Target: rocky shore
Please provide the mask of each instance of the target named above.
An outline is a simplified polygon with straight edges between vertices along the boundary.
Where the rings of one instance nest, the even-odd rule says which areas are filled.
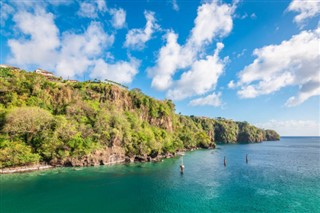
[[[53,162],[49,165],[38,164],[29,166],[15,167],[4,168],[0,170],[0,174],[4,174],[21,173],[37,171],[50,169],[58,167],[84,167],[106,165],[111,165],[128,163],[143,162],[160,162],[164,159],[172,158],[178,156],[179,156],[179,152],[193,151],[201,148],[197,147],[188,149],[179,150],[181,151],[174,153],[167,153],[163,154],[153,153],[154,154],[149,156],[147,155],[137,155],[129,157],[124,155],[124,153],[119,153],[115,152],[111,154],[107,152],[111,150],[105,151],[97,151],[89,155],[85,156],[81,158],[70,158],[63,162],[59,161]],[[208,149],[213,148],[212,146]]]
[[[38,165],[26,166],[18,167],[14,167],[4,168],[0,170],[0,174],[6,174],[19,173],[30,172],[34,171],[45,170],[49,169],[54,168],[54,167],[50,165],[46,165],[36,164]]]

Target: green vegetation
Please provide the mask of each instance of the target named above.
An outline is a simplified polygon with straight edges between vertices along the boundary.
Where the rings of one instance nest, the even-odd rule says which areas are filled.
[[[253,126],[246,122],[238,122],[239,129],[238,138],[238,142],[243,143],[244,143],[248,141],[257,142],[262,142],[260,141],[266,140],[266,132],[254,126]],[[279,141],[279,138],[278,139]]]
[[[280,136],[276,131],[272,130],[265,130],[265,139],[268,141],[280,140]]]
[[[215,141],[221,143],[250,142],[260,142],[264,140],[279,140],[279,135],[271,130],[261,130],[245,122],[235,122],[230,120],[202,118],[193,116],[186,116],[175,114],[175,107],[171,100],[160,101],[145,95],[138,89],[128,90],[115,84],[91,82],[81,82],[51,81],[39,74],[5,68],[0,68],[0,167],[7,167],[31,164],[41,162],[64,165],[68,160],[80,158],[91,154],[97,151],[110,148],[114,150],[121,149],[127,157],[144,156],[156,156],[160,154],[173,153],[179,150],[200,147],[204,148],[215,147]]]

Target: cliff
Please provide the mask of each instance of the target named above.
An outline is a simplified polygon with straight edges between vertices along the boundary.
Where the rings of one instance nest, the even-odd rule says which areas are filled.
[[[52,165],[77,166],[102,165],[119,162],[139,160],[143,161],[172,156],[178,150],[215,147],[215,143],[240,143],[260,142],[266,140],[279,140],[279,135],[271,130],[263,130],[244,122],[236,122],[224,119],[215,119],[175,114],[175,107],[171,100],[157,100],[144,94],[138,89],[129,90],[125,87],[114,83],[65,81],[60,78],[48,77],[39,74],[11,68],[0,68],[0,167],[8,167],[25,165],[42,162]]]

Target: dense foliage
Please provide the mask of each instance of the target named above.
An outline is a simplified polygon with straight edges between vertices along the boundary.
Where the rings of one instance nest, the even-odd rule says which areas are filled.
[[[172,153],[178,150],[200,147],[206,148],[215,146],[215,141],[224,143],[247,142],[260,142],[264,140],[272,140],[279,139],[279,135],[271,130],[261,130],[249,124],[222,119],[213,119],[179,115],[175,114],[175,107],[171,100],[160,101],[145,95],[138,89],[129,90],[123,87],[111,83],[93,82],[72,82],[57,80],[49,80],[39,74],[5,68],[0,68],[0,167],[6,167],[36,163],[40,161],[49,163],[56,162],[63,162],[67,159],[85,156],[97,150],[105,149],[107,147],[119,147],[124,150],[126,156],[152,156],[163,153]]]

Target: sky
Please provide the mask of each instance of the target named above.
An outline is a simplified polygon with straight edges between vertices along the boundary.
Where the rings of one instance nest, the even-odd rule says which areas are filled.
[[[222,117],[238,121],[247,121],[262,128],[276,130],[283,136],[320,136],[320,0],[298,1],[254,1],[236,0],[232,1],[164,0],[116,0],[78,1],[64,0],[22,1],[9,1],[5,0],[0,2],[1,10],[0,32],[1,40],[1,63],[19,67],[29,71],[42,68],[66,79],[89,80],[89,79],[112,80],[133,88],[140,88],[145,94],[158,99],[171,99],[176,105],[176,112],[188,115],[215,117]]]

